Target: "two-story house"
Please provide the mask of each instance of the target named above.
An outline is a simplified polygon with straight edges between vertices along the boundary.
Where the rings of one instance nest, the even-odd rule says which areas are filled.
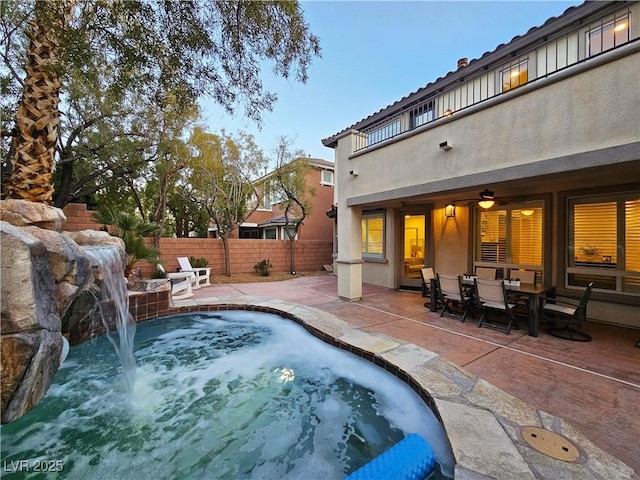
[[[305,180],[308,191],[314,190],[314,195],[307,194],[312,210],[298,230],[298,239],[332,241],[334,234],[334,224],[325,214],[326,210],[334,204],[334,163],[320,159],[310,158],[302,158],[295,161],[305,161],[311,167],[307,170]],[[252,200],[258,203],[258,207],[239,228],[239,238],[253,238],[286,240],[290,239],[287,229],[282,203],[285,200],[274,186],[273,178],[275,172],[271,171],[253,182],[259,193],[259,198]]]
[[[432,266],[436,272],[461,274],[485,266],[497,268],[499,278],[509,278],[519,269],[536,270],[538,282],[555,286],[559,295],[579,296],[589,282],[595,282],[588,312],[589,319],[640,327],[640,2],[588,2],[572,8],[474,60],[461,59],[455,70],[322,141],[335,150],[338,245],[334,266],[338,277],[338,294],[345,299],[361,298],[362,282],[394,288],[419,285],[416,265]]]

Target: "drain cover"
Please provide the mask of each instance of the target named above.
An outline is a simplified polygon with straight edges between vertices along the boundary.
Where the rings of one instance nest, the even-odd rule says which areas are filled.
[[[556,459],[568,462],[575,462],[579,457],[579,452],[576,446],[571,443],[567,438],[545,429],[538,427],[524,427],[521,434],[524,440],[533,448],[546,455]]]

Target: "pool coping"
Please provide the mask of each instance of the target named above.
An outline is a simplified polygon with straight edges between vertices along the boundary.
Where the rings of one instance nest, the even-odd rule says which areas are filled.
[[[532,407],[438,355],[414,344],[381,334],[368,332],[318,308],[266,297],[243,295],[239,296],[215,296],[206,298],[178,300],[170,306],[169,314],[203,311],[242,310],[272,313],[295,322],[323,341],[370,361],[391,373],[409,385],[432,409],[443,425],[451,445],[455,460],[454,474],[456,479],[468,480],[491,479],[548,479],[552,480],[573,479],[638,479],[634,470],[620,460],[594,445],[586,436],[567,421]],[[544,454],[530,446],[521,435],[525,427],[540,427],[566,438],[578,449],[580,456],[575,462],[566,462]]]

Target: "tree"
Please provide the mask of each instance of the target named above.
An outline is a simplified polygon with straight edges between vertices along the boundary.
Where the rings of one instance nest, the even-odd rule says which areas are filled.
[[[276,152],[276,168],[273,175],[274,185],[279,197],[284,200],[280,207],[284,206],[285,229],[290,242],[290,255],[291,273],[296,274],[295,249],[295,242],[299,229],[306,217],[310,215],[312,211],[311,197],[315,196],[315,189],[307,184],[307,176],[312,168],[308,162],[303,151],[290,151],[292,141],[285,137],[281,137]]]
[[[258,193],[251,181],[262,171],[266,163],[263,153],[258,149],[252,136],[241,132],[237,137],[228,136],[224,131],[219,135],[208,133],[201,128],[196,128],[191,136],[190,143],[196,154],[190,163],[187,194],[189,199],[203,207],[215,224],[218,234],[222,240],[225,258],[225,275],[231,275],[228,239],[231,233],[257,208],[257,203],[251,208],[248,201]]]
[[[86,129],[107,118],[117,122],[124,107],[155,103],[160,110],[170,103],[182,108],[192,108],[201,96],[208,96],[232,114],[238,105],[244,106],[246,116],[259,122],[263,111],[270,110],[277,99],[275,94],[264,90],[261,79],[264,62],[272,63],[275,75],[306,82],[310,61],[320,54],[319,40],[309,30],[297,1],[271,1],[267,2],[194,0],[190,2],[141,0],[53,0],[31,1],[2,1],[3,25],[3,79],[22,84],[23,92],[13,125],[3,125],[2,134],[12,136],[15,145],[9,149],[13,168],[6,186],[8,196],[49,203],[53,195],[53,171],[63,139],[77,138],[77,128]],[[74,129],[60,121],[60,101],[72,101],[71,85],[81,85],[83,78],[86,86],[95,86],[93,98],[102,100],[95,108],[93,117],[87,115]],[[26,78],[22,83],[13,61],[21,56],[14,53],[21,48],[27,49]],[[28,20],[30,25],[28,46],[16,39]],[[109,143],[86,144],[88,149],[109,148]]]

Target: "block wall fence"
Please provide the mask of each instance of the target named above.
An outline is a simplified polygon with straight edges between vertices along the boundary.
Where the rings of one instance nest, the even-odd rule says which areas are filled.
[[[286,240],[232,239],[229,242],[231,273],[253,273],[253,265],[267,258],[273,266],[272,271],[277,272],[290,271],[290,242]],[[160,239],[161,258],[167,272],[176,272],[178,267],[177,257],[186,256],[202,257],[206,258],[213,275],[224,274],[224,254],[222,240],[213,238],[164,238]],[[321,240],[299,240],[295,242],[296,271],[321,271],[324,265],[331,265],[333,261],[333,246],[331,241]],[[69,204],[62,210],[68,218],[62,229],[68,231],[77,231],[87,229],[100,230],[101,225],[91,219],[92,212],[87,210],[85,204]],[[136,265],[143,277],[149,277],[156,268],[147,262],[141,261]],[[152,239],[148,238],[144,240],[148,245],[152,245]]]

